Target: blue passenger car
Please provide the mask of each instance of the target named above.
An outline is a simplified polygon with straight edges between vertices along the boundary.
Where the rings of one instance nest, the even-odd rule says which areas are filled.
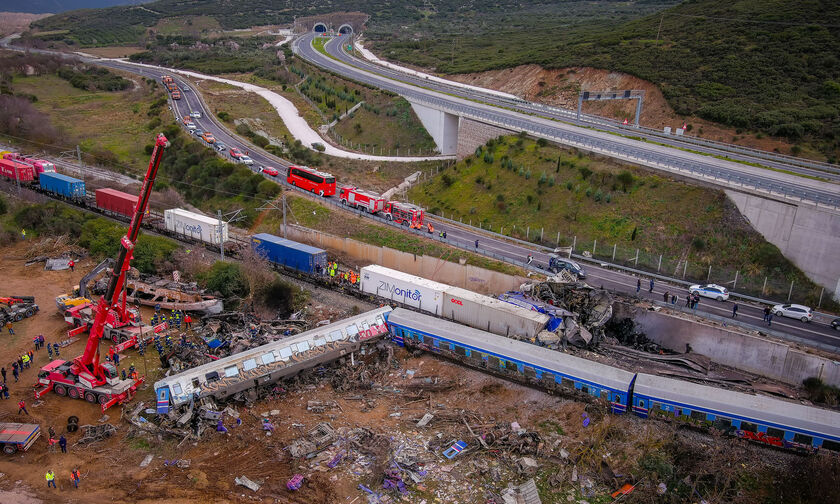
[[[572,389],[610,402],[614,413],[623,413],[626,409],[634,374],[617,368],[579,358],[524,342],[512,339],[397,307],[387,318],[392,341],[410,348],[419,348],[451,357],[471,366],[504,375],[522,381],[538,384],[550,390],[558,387]]]
[[[53,172],[42,172],[39,177],[39,183],[42,190],[49,192],[66,199],[78,200],[85,198],[85,182],[81,180],[62,174]]]
[[[267,258],[270,262],[308,274],[315,274],[318,266],[327,267],[327,252],[321,249],[265,233],[261,233],[251,237],[251,246],[254,251]]]

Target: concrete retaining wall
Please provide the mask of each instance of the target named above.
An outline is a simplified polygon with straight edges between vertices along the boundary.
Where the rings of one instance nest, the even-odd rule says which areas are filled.
[[[621,303],[616,303],[616,317],[632,317],[639,331],[644,332],[648,338],[664,347],[677,352],[684,352],[687,344],[691,345],[693,351],[710,357],[712,361],[794,385],[801,385],[803,380],[810,377],[820,377],[825,383],[840,387],[840,362],[801,351],[787,344],[769,340],[762,337],[737,332],[724,327],[705,324],[659,312],[645,310]]]
[[[499,136],[516,134],[516,132],[491,125],[461,117],[459,125],[458,132],[456,158],[460,160],[473,154],[478,146],[483,145],[489,140]]]
[[[287,238],[329,250],[341,252],[362,263],[380,265],[454,286],[489,295],[496,294],[510,290],[516,290],[529,279],[524,277],[511,275],[484,269],[470,265],[464,265],[428,256],[419,256],[385,247],[375,246],[348,238],[344,238],[321,232],[289,225],[287,232]],[[281,228],[279,235],[283,236]]]

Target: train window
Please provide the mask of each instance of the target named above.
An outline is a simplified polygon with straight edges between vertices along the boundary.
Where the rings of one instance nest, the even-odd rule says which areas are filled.
[[[322,338],[318,338],[313,341],[313,345],[317,347],[318,346],[322,346],[326,344],[326,339]]]
[[[200,388],[200,383],[198,378],[193,378],[192,381],[192,385],[194,389],[196,389]]]
[[[377,315],[375,320],[375,324],[380,326],[385,324],[385,322],[382,316],[381,315]]]
[[[239,371],[236,365],[232,366],[230,366],[224,369],[225,376],[228,377],[233,377],[238,376],[239,372]]]
[[[310,346],[308,341],[302,341],[297,344],[297,349],[299,353],[303,353],[308,351],[310,350]]]
[[[366,321],[362,321],[360,324],[361,329],[362,331],[366,331],[370,329],[370,326],[368,322]]]
[[[174,394],[179,396],[183,394],[183,391],[179,383],[174,383],[172,387]]]
[[[658,402],[652,402],[651,409],[654,410],[661,410],[662,408],[662,404]]]
[[[771,437],[779,438],[780,439],[784,438],[784,431],[780,429],[771,427],[767,427],[767,435]]]
[[[605,400],[609,400],[609,391],[605,390],[602,390],[600,394],[601,399]]]
[[[528,366],[524,366],[524,372],[525,376],[530,377],[536,377],[536,370],[532,367]]]
[[[693,410],[690,415],[691,419],[702,421],[706,420],[706,415],[704,412],[700,411]]]
[[[457,355],[466,356],[466,350],[465,348],[461,346],[453,345],[454,346],[454,350]]]
[[[723,431],[727,431],[732,425],[732,420],[728,418],[724,417],[717,417],[714,421],[714,427],[719,430]]]
[[[638,402],[638,406],[643,407],[644,407],[644,403],[645,404],[643,399],[639,399]]]
[[[429,336],[423,336],[423,343],[430,347],[434,346],[433,345],[433,338]]]
[[[758,431],[758,427],[756,424],[744,421],[741,422],[740,430],[752,432],[756,432]]]
[[[338,330],[330,332],[329,336],[331,341],[336,342],[334,341],[339,341],[343,339],[343,335],[341,331]]]
[[[588,394],[589,392],[589,387],[586,385],[582,385],[580,389],[582,393]]]
[[[512,372],[518,372],[518,369],[517,364],[512,361],[505,361],[505,368]]]
[[[824,440],[822,444],[822,448],[833,451],[838,452],[840,452],[840,442],[838,442],[830,440]]]
[[[216,381],[220,379],[219,374],[218,372],[214,371],[211,372],[206,374],[205,377],[207,382],[209,382]]]
[[[490,355],[492,356],[488,356],[487,363],[488,361],[488,366],[495,369],[498,369],[500,365],[500,361],[498,357],[494,356]]]
[[[247,360],[243,362],[243,367],[244,371],[248,371],[253,369],[257,367],[256,359],[252,358]]]
[[[359,332],[357,327],[353,323],[345,328],[348,339],[354,339],[357,337],[358,333]]]
[[[797,443],[805,444],[810,446],[813,442],[813,437],[809,436],[803,434],[797,433],[794,436],[793,441]]]
[[[288,360],[291,357],[292,353],[291,347],[285,347],[279,350],[280,354],[280,359],[284,360]]]
[[[574,382],[570,379],[562,376],[561,381],[561,385],[565,387],[572,388],[574,388]]]
[[[274,354],[270,352],[268,353],[267,353],[262,356],[262,360],[264,365],[268,365],[274,362],[275,361]]]

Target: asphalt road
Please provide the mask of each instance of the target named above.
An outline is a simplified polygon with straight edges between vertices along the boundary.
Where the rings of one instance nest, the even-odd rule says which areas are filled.
[[[271,166],[279,169],[280,173],[276,178],[263,174],[266,179],[273,180],[289,189],[300,190],[287,185],[285,181],[285,170],[291,163],[264,152],[226,130],[209,111],[192,85],[176,74],[163,69],[144,67],[116,61],[95,61],[101,65],[160,80],[163,75],[171,75],[182,89],[182,100],[169,100],[173,105],[173,112],[180,124],[181,118],[193,111],[201,112],[202,118],[193,120],[198,126],[198,131],[210,131],[218,141],[225,143],[228,147],[235,146],[247,152],[256,163],[250,168],[256,173],[259,165]],[[434,239],[441,241],[438,234],[441,230],[447,233],[447,244],[514,263],[525,263],[528,254],[532,254],[534,261],[531,266],[537,272],[539,266],[546,267],[549,258],[545,252],[484,233],[478,230],[429,217],[435,228]],[[808,324],[792,319],[775,318],[771,328],[802,340],[833,348],[840,349],[840,333],[824,323],[813,322]],[[632,274],[592,265],[584,264],[587,274],[586,281],[596,287],[603,287],[618,293],[634,295],[638,278]],[[649,283],[644,277],[639,297],[646,299],[661,301],[665,291],[677,294],[682,304],[687,290],[683,286],[656,281],[653,292],[648,293]],[[712,314],[721,317],[732,317],[732,302],[718,302],[702,297],[696,315]],[[762,308],[739,302],[738,322],[751,324],[760,329],[764,327]],[[337,204],[334,197],[325,201],[344,211],[357,213],[356,210]],[[427,232],[405,229],[405,232],[428,236]],[[363,213],[367,218],[376,218],[369,214]],[[474,247],[477,239],[480,247]],[[188,86],[192,91],[183,91]]]
[[[292,49],[306,60],[335,73],[401,95],[407,99],[458,115],[497,125],[515,131],[527,131],[585,149],[628,160],[644,165],[715,184],[719,186],[750,191],[754,188],[758,191],[785,198],[815,202],[834,208],[840,208],[840,185],[834,184],[716,158],[574,125],[543,118],[485,103],[481,103],[445,93],[435,91],[382,76],[333,59],[317,51],[310,43],[315,34],[311,33],[292,41]],[[327,44],[328,50],[343,41],[340,39]]]

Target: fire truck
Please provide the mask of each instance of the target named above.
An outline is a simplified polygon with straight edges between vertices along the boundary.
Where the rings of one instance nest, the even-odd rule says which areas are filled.
[[[119,294],[123,289],[135,245],[164,150],[170,144],[163,135],[158,134],[147,171],[127,234],[120,241],[120,252],[111,271],[106,293],[100,298],[96,307],[87,342],[83,354],[77,357],[72,362],[57,359],[42,367],[38,375],[38,383],[45,387],[35,393],[35,398],[40,398],[51,390],[58,395],[78,399],[82,398],[91,403],[98,403],[103,411],[115,404],[121,404],[132,399],[136,393],[138,386],[144,382],[145,377],[132,377],[121,379],[115,366],[109,362],[100,363],[99,344],[112,311],[125,310],[125,295],[120,303]]]
[[[378,195],[373,193],[364,191],[352,186],[346,186],[341,188],[339,197],[343,205],[350,205],[355,208],[372,213],[376,213],[383,210],[386,203],[385,199]]]
[[[392,221],[407,226],[419,228],[423,225],[424,212],[422,208],[410,204],[394,201],[388,201],[384,206],[383,211],[387,220]]]

